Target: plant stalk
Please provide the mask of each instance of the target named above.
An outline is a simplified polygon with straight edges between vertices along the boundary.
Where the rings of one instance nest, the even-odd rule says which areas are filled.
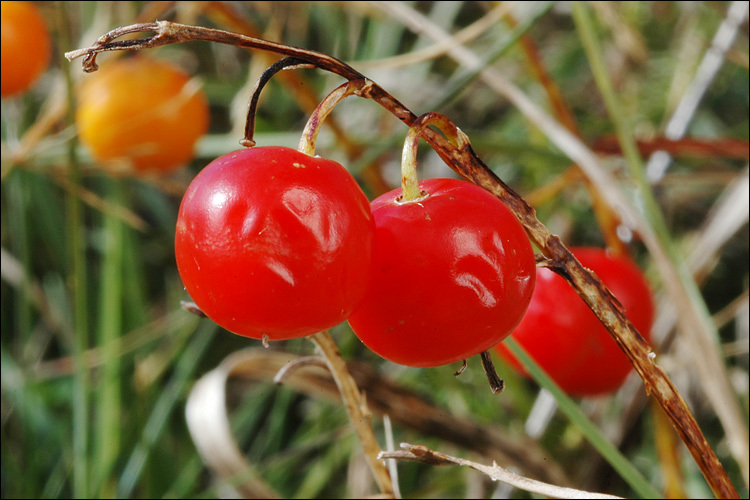
[[[390,497],[394,497],[394,487],[389,473],[383,461],[377,458],[381,451],[370,424],[371,416],[366,408],[366,403],[364,398],[348,370],[344,361],[341,356],[331,335],[327,331],[323,331],[308,337],[321,352],[340,392],[351,423],[357,434],[363,447],[365,457],[382,494]]]

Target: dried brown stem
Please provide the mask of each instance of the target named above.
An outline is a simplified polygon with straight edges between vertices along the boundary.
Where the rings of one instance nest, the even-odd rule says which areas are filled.
[[[737,492],[686,404],[664,371],[657,365],[651,348],[630,322],[612,294],[593,273],[584,268],[556,236],[551,233],[536,217],[534,209],[490,170],[468,145],[458,148],[452,145],[438,132],[425,127],[421,135],[448,165],[462,177],[473,182],[494,194],[511,209],[525,228],[529,237],[547,258],[558,262],[564,270],[561,274],[597,316],[629,359],[644,382],[647,391],[655,396],[696,461],[708,483],[716,495],[722,497],[738,497]],[[102,36],[93,47],[65,53],[69,60],[84,56],[84,71],[95,71],[96,53],[117,50],[136,50],[169,44],[200,40],[263,50],[298,58],[349,80],[364,79],[363,75],[345,63],[326,54],[218,30],[161,21],[118,28]],[[360,95],[374,100],[407,125],[412,126],[417,116],[377,84],[372,83]],[[115,41],[119,36],[145,31],[156,32],[154,36],[136,40]]]
[[[467,367],[467,360],[463,358],[461,367],[455,372],[454,371],[454,376],[458,377],[459,376],[462,374],[463,374]]]
[[[483,351],[480,355],[482,366],[491,388],[493,394],[497,394],[503,391],[505,386],[504,381],[498,376],[491,358],[489,351]]]
[[[648,140],[636,140],[639,153],[644,156],[648,156],[658,151],[664,151],[674,156],[739,159],[747,160],[750,156],[750,146],[748,141],[734,138],[707,139],[699,138],[685,138],[674,140],[663,137],[658,137]],[[609,155],[622,155],[621,146],[617,138],[612,136],[605,136],[597,140],[591,148],[598,153]]]
[[[181,307],[188,312],[189,312],[203,318],[207,318],[207,316],[194,302],[186,301],[181,301]]]
[[[301,67],[306,68],[315,67],[299,59],[292,57],[286,57],[273,64],[264,71],[258,79],[253,90],[251,98],[248,107],[248,112],[246,120],[244,138],[239,142],[246,147],[251,147],[255,145],[254,136],[255,121],[257,106],[261,92],[265,86],[275,74],[284,69],[300,68]]]

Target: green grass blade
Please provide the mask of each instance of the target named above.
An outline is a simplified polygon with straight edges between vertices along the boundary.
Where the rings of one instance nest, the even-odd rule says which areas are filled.
[[[662,493],[651,485],[646,479],[628,460],[616,447],[611,444],[601,432],[580,409],[577,404],[560,389],[557,385],[511,336],[504,340],[504,344],[521,363],[534,380],[553,395],[558,404],[559,409],[567,416],[574,425],[578,427],[585,437],[641,498],[663,498]]]
[[[94,463],[94,486],[106,489],[111,469],[119,453],[121,437],[121,390],[120,383],[121,357],[117,348],[117,341],[122,334],[123,267],[123,238],[124,226],[120,219],[110,214],[103,214],[104,220],[103,235],[103,262],[101,268],[99,307],[98,343],[103,359],[100,381],[97,388]],[[107,179],[108,198],[112,203],[121,204],[123,199],[122,188],[118,180]],[[108,496],[103,490],[99,496]]]
[[[215,333],[218,328],[216,324],[208,320],[203,320],[200,324],[175,366],[174,374],[161,393],[157,400],[144,428],[140,439],[133,451],[122,473],[117,489],[117,496],[121,498],[130,497],[142,472],[151,450],[156,444],[164,429],[169,417],[177,404],[184,396],[187,385],[192,380],[192,376]]]
[[[73,399],[73,445],[74,451],[73,496],[77,498],[89,498],[89,396],[90,386],[89,373],[84,356],[89,344],[88,295],[83,215],[84,213],[82,203],[76,195],[69,191],[66,195],[66,224],[68,231],[68,245],[69,273],[74,305],[74,323],[75,327],[74,356],[76,369]],[[72,136],[67,142],[67,167],[69,179],[73,186],[81,185],[81,171],[76,152],[77,136]],[[60,36],[60,45],[67,50],[73,49],[70,33],[71,22],[64,2],[60,2],[57,19]],[[67,122],[72,127],[75,121],[74,82],[71,73],[73,69],[70,65],[64,64],[62,70],[66,86],[66,98],[68,103]]]
[[[501,57],[516,44],[519,39],[531,29],[538,20],[549,12],[556,2],[543,2],[528,19],[511,30],[482,60],[482,64],[474,68],[466,70],[451,78],[444,86],[447,90],[434,101],[424,108],[431,110],[436,110],[440,109],[454,101],[461,92],[466,89],[469,84],[476,79],[483,70]]]

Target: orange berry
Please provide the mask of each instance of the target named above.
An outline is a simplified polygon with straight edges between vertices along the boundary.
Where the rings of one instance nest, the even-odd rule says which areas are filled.
[[[130,168],[138,172],[151,171],[170,172],[184,165],[193,158],[195,142],[208,130],[209,112],[207,100],[200,86],[178,67],[169,62],[142,56],[102,64],[99,70],[88,77],[80,88],[76,121],[81,142],[87,147],[94,159],[109,169]]]
[[[1,86],[0,92],[3,98],[19,94],[27,90],[39,77],[44,71],[49,63],[51,42],[49,32],[43,17],[34,3],[23,1],[1,1],[1,53],[2,57]]]

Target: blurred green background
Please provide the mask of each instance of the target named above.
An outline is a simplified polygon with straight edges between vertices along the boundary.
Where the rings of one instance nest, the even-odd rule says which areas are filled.
[[[255,80],[278,56],[200,41],[148,50],[150,55],[174,61],[201,81],[211,106],[211,124],[190,165],[169,176],[112,176],[100,168],[77,142],[72,116],[77,85],[85,76],[78,61],[66,61],[63,52],[88,46],[111,28],[158,19],[225,29],[324,52],[352,64],[417,114],[435,110],[448,116],[469,136],[476,152],[498,175],[536,207],[538,218],[568,245],[616,246],[632,255],[649,277],[663,313],[668,303],[657,268],[639,238],[607,222],[608,211],[559,147],[490,82],[493,71],[514,84],[534,103],[574,131],[597,154],[624,194],[638,207],[644,195],[618,145],[615,122],[626,123],[645,163],[658,145],[674,157],[666,173],[650,185],[681,260],[700,248],[711,259],[696,276],[706,304],[716,323],[725,376],[732,385],[747,437],[748,391],[748,14],[731,14],[732,2],[597,2],[583,5],[596,39],[584,43],[582,25],[564,2],[228,2],[37,2],[53,36],[53,54],[49,68],[27,94],[2,101],[2,497],[231,497],[231,481],[220,480],[205,466],[187,430],[184,407],[192,385],[234,351],[261,347],[260,342],[235,336],[180,308],[187,298],[177,274],[173,253],[174,226],[182,193],[198,171],[215,157],[240,147],[248,98]],[[491,395],[477,359],[460,378],[453,375],[458,366],[418,369],[393,365],[367,350],[344,324],[331,331],[346,361],[364,362],[376,376],[421,397],[448,415],[444,429],[420,427],[418,415],[393,424],[394,443],[411,442],[490,465],[495,454],[482,448],[489,432],[528,452],[499,464],[548,482],[564,477],[568,486],[626,496],[640,494],[598,454],[565,415],[557,411],[535,439],[525,436],[525,426],[540,387],[519,377],[494,358],[508,388],[498,396]],[[251,382],[240,377],[226,386],[232,428],[255,479],[276,496],[335,498],[376,494],[342,406],[265,380]],[[578,405],[653,488],[668,496],[701,497],[712,494],[691,457],[634,378],[615,396],[579,401]],[[346,164],[371,199],[398,184],[400,155],[406,127],[372,101],[350,98],[337,107],[319,139],[317,153]],[[748,496],[747,476],[729,446],[743,432],[729,432],[706,397],[706,381],[695,374],[692,346],[664,322],[655,328],[658,359],[685,398],[741,496]],[[296,146],[312,106],[342,81],[320,70],[302,69],[278,74],[261,95],[255,139],[258,145]],[[399,463],[399,485],[404,497],[530,497],[466,468]],[[700,89],[703,94],[682,138],[665,141],[667,125],[689,89],[694,86],[718,30],[737,27],[736,39],[717,58],[718,70]],[[600,50],[621,107],[614,117],[592,72],[588,50]],[[427,146],[420,150],[419,169],[422,177],[454,175]],[[268,352],[312,355],[313,344],[303,339],[273,343]],[[526,461],[531,455],[550,461],[546,478],[528,470]],[[466,55],[458,61],[445,51],[461,42],[471,51],[482,74]],[[441,47],[426,27],[460,35]],[[456,439],[459,423],[477,427],[470,443]],[[384,420],[377,414],[372,421],[381,446],[385,447]],[[125,54],[102,54],[99,65]]]

